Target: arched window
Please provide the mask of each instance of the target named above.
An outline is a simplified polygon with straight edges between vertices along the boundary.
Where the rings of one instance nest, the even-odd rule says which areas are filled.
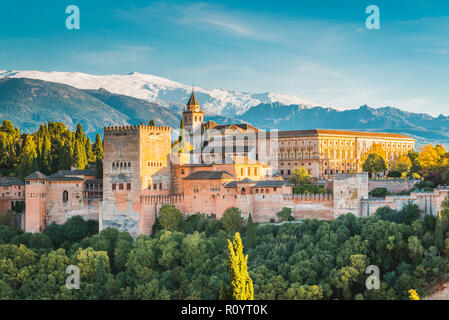
[[[66,191],[63,191],[63,201],[64,203],[68,202],[68,191],[64,190]]]

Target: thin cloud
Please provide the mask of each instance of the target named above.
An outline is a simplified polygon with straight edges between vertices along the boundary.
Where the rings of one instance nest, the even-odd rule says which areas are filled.
[[[129,63],[137,63],[144,62],[148,57],[148,53],[155,49],[148,46],[143,46],[121,45],[113,49],[90,52],[84,52],[76,54],[75,57],[78,61],[88,64],[95,65],[113,65]]]
[[[137,23],[143,24],[150,19],[157,19],[165,22],[169,21],[175,25],[188,26],[205,31],[225,32],[231,35],[241,36],[260,40],[271,41],[277,38],[272,34],[266,30],[261,32],[262,25],[259,25],[255,20],[258,18],[256,14],[243,13],[231,10],[224,7],[203,2],[183,5],[174,4],[166,2],[159,2],[143,8],[134,8],[127,11],[117,11],[118,16],[123,19],[131,20]]]

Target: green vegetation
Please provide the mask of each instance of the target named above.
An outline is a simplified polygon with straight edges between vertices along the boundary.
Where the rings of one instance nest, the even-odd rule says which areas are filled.
[[[371,192],[370,190],[369,195],[373,196],[374,197],[384,197],[389,194],[387,188],[381,187],[378,188],[374,188]]]
[[[22,178],[38,170],[47,175],[53,174],[59,170],[68,170],[73,165],[80,169],[85,169],[88,164],[94,165],[102,171],[103,145],[98,133],[93,145],[89,138],[85,136],[82,126],[78,124],[76,132],[72,132],[66,128],[65,124],[61,123],[51,122],[41,125],[39,129],[33,134],[20,134],[19,129],[14,127],[10,121],[4,120],[0,128],[0,174],[7,176],[16,176]]]
[[[152,236],[141,235],[134,241],[128,233],[109,228],[98,234],[98,225],[92,221],[85,221],[78,217],[71,218],[64,226],[52,224],[41,234],[20,233],[8,227],[0,227],[0,299],[213,299],[234,297],[232,282],[236,273],[230,274],[228,239],[232,239],[236,231],[242,235],[246,258],[236,260],[247,263],[248,275],[240,274],[240,284],[248,284],[251,278],[255,299],[409,299],[408,291],[413,287],[421,297],[429,294],[431,286],[447,279],[449,260],[449,201],[446,200],[438,219],[432,216],[420,218],[417,206],[411,204],[398,211],[381,207],[373,217],[357,218],[351,214],[344,215],[333,221],[305,220],[301,223],[269,224],[256,225],[249,218],[246,226],[241,224],[242,218],[237,210],[231,208],[221,221],[212,216],[197,214],[180,217],[173,207],[167,206],[160,213]],[[367,290],[365,286],[367,265],[377,265],[381,271],[381,290]],[[72,264],[77,265],[81,272],[80,290],[70,290],[65,287],[66,267]],[[241,246],[234,241],[233,250],[241,257]],[[164,223],[164,216],[171,217]]]

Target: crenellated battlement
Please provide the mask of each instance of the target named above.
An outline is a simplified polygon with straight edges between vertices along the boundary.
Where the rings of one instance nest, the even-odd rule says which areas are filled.
[[[109,136],[113,135],[117,136],[122,135],[128,135],[137,134],[140,132],[165,132],[169,134],[170,134],[171,131],[171,127],[165,126],[159,126],[145,125],[139,124],[141,125],[131,126],[122,126],[104,127],[104,136]]]

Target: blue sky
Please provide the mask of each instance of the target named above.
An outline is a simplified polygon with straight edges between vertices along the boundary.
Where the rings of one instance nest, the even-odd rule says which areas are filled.
[[[0,3],[0,68],[9,70],[76,71],[97,74],[125,74],[135,71],[161,76],[184,83],[211,88],[222,88],[254,92],[269,91],[295,95],[324,105],[351,108],[366,104],[376,107],[390,105],[414,112],[449,115],[449,1],[399,0],[356,0],[236,1],[232,0],[199,2],[187,1],[149,1],[57,0],[45,1],[17,0]],[[65,27],[65,8],[72,3],[79,6],[81,14],[81,29],[69,31]],[[381,30],[369,30],[365,28],[367,5],[377,5],[380,10]]]

